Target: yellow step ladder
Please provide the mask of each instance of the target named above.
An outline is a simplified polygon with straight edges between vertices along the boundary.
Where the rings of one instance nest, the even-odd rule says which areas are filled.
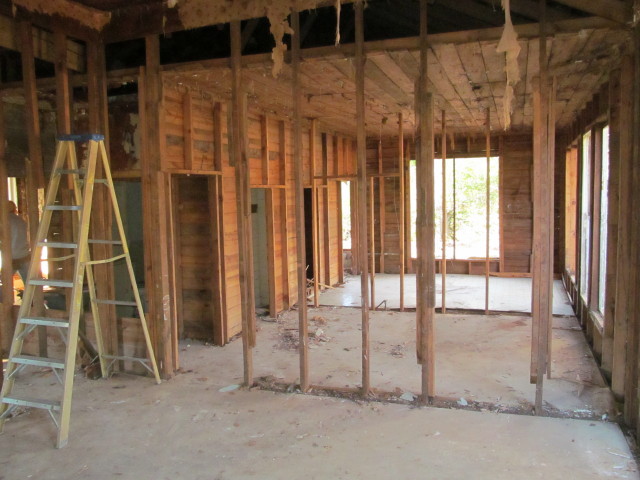
[[[80,319],[83,311],[82,298],[86,278],[95,330],[96,341],[102,376],[106,378],[112,365],[119,360],[138,362],[152,373],[159,385],[160,378],[129,253],[102,135],[67,135],[59,137],[55,159],[47,192],[42,218],[40,222],[9,356],[5,378],[0,395],[0,433],[10,412],[17,406],[44,409],[49,413],[58,430],[56,446],[60,448],[66,445],[68,440],[74,373],[77,351]],[[100,303],[136,307],[146,343],[148,358],[128,357],[105,354],[97,305]],[[119,260],[126,262],[135,302],[97,298],[92,265],[114,262]],[[93,195],[95,183],[104,185],[109,191],[119,235],[119,240],[88,239]],[[24,338],[38,326],[57,328],[66,344],[65,358],[44,358],[23,354]],[[32,315],[34,292],[37,286],[58,287],[71,290],[68,318],[60,319]],[[62,392],[45,399],[28,396],[29,382],[20,382],[20,371],[30,366],[49,368],[54,372],[62,386]],[[70,254],[50,260],[55,262],[74,258],[73,278],[66,280],[50,280],[38,278],[39,264],[43,247],[59,249]],[[69,211],[77,213],[78,225],[73,242],[52,242],[47,240],[53,212]],[[109,244],[121,248],[123,253],[104,259],[91,260],[89,249],[91,243]],[[61,178],[70,176],[74,205],[60,205],[56,199]],[[88,143],[88,157],[85,166],[79,168],[76,156],[76,143]],[[98,160],[102,162],[104,178],[95,179]]]

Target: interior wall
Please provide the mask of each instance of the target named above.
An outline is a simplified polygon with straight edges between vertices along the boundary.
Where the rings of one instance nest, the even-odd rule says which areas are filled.
[[[531,135],[505,135],[500,138],[495,136],[491,140],[491,155],[497,155],[500,151],[500,207],[501,229],[501,258],[500,265],[492,263],[490,270],[503,273],[529,274],[531,266],[533,213],[531,189],[533,160],[532,139]],[[384,240],[384,273],[395,273],[399,272],[399,232],[400,184],[398,176],[398,142],[396,137],[385,137],[381,139],[369,138],[367,146],[367,167],[370,174],[381,172],[384,176],[384,191],[381,197],[380,180],[375,178],[374,211],[374,222],[376,262],[376,269],[380,272],[381,236]],[[464,138],[448,138],[447,151],[449,155],[486,157],[486,148],[484,136]],[[476,269],[476,265],[451,265],[450,273],[484,273],[484,265],[481,271]],[[441,140],[437,136],[435,159],[439,160]],[[382,213],[380,208],[381,198],[385,209]],[[556,251],[559,241],[556,236]],[[406,236],[411,235],[407,229]]]
[[[241,331],[241,316],[235,170],[229,160],[229,144],[228,107],[225,102],[217,102],[199,95],[165,86],[161,112],[162,163],[167,172],[185,175],[200,174],[221,179],[221,196],[223,220],[223,252],[222,285],[226,318],[224,329],[225,342]],[[249,184],[252,189],[264,191],[265,203],[266,238],[260,240],[267,248],[267,271],[269,290],[269,309],[273,315],[297,303],[296,248],[292,126],[289,120],[267,115],[252,104],[248,109],[246,117]],[[341,242],[338,175],[355,175],[353,139],[316,129],[310,122],[305,124],[302,149],[305,186],[310,187],[315,179],[317,202],[317,230],[315,238],[318,249],[319,282],[324,285],[335,285],[341,278],[340,269],[342,265],[339,246]]]

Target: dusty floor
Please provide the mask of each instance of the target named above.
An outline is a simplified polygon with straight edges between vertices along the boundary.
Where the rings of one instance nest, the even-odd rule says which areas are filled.
[[[531,278],[515,278],[489,277],[489,310],[501,312],[514,312],[531,313]],[[454,309],[485,310],[485,276],[448,274],[446,278],[446,307]],[[343,286],[327,290],[320,295],[320,304],[332,306],[360,306],[360,276],[348,275]],[[400,306],[399,296],[400,284],[399,275],[377,273],[375,277],[375,304],[377,305],[386,300],[387,308],[396,309]],[[570,301],[560,280],[555,280],[553,294],[553,314],[558,315],[574,315]],[[406,274],[405,279],[405,307],[416,308],[416,274]],[[436,274],[436,307],[441,308],[441,276]]]
[[[62,450],[52,448],[55,430],[43,411],[25,411],[8,421],[0,438],[0,479],[152,479],[327,478],[350,479],[424,478],[443,479],[496,479],[639,478],[635,461],[617,424],[602,421],[539,417],[460,409],[416,408],[412,405],[355,402],[343,399],[234,389],[242,380],[242,345],[238,339],[222,349],[191,341],[181,343],[182,373],[157,387],[151,379],[121,375],[110,379],[91,381],[77,375],[69,446]],[[528,319],[518,317],[446,316],[437,318],[438,352],[437,394],[508,404],[531,401],[531,391],[526,384],[527,364],[522,362]],[[314,336],[311,352],[312,382],[338,386],[359,384],[359,352],[358,311],[344,308],[324,308],[310,311]],[[559,408],[588,409],[599,412],[607,406],[579,334],[565,318],[554,330],[554,370],[560,378],[546,382],[547,401]],[[417,375],[411,339],[412,314],[389,316],[387,311],[372,314],[372,378],[374,386],[387,390],[414,390]],[[256,375],[271,374],[288,381],[297,379],[297,354],[289,349],[296,312],[291,312],[276,323],[261,321],[255,357]],[[36,390],[56,383],[49,372],[24,373]]]

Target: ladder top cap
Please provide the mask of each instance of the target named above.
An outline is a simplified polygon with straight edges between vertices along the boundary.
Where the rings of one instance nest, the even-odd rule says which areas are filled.
[[[71,134],[69,135],[59,135],[57,138],[58,141],[65,141],[84,142],[92,140],[95,141],[104,141],[104,135],[100,134]]]

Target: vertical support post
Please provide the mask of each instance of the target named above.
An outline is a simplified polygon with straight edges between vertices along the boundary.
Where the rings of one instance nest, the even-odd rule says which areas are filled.
[[[60,135],[67,134],[71,134],[71,110],[72,104],[71,91],[69,77],[69,71],[67,65],[67,38],[64,32],[57,30],[54,33],[55,63],[56,91],[56,105],[57,133]],[[71,212],[61,212],[62,218],[62,241],[70,243],[73,240],[74,218]],[[61,185],[61,198],[63,204],[71,204],[71,178],[67,178],[67,182]],[[62,269],[61,278],[66,279],[71,278],[73,270],[73,264],[71,260],[62,262]],[[65,291],[67,309],[70,307],[71,295],[71,290]]]
[[[307,391],[309,386],[308,337],[308,326],[306,292],[306,264],[304,210],[304,193],[302,147],[302,104],[300,80],[300,32],[299,13],[295,10],[291,15],[293,33],[291,38],[292,50],[291,54],[293,110],[293,151],[295,194],[295,206],[297,261],[298,301],[300,380],[300,387],[303,392]],[[315,131],[314,123],[312,119],[312,131]],[[314,172],[312,170],[311,175],[313,183]]]
[[[630,309],[630,299],[633,291],[631,287],[631,267],[630,263],[632,238],[631,233],[632,192],[633,188],[632,177],[629,173],[633,171],[632,143],[633,99],[631,95],[622,95],[620,101],[620,128],[619,140],[620,146],[618,232],[618,247],[616,260],[617,268],[615,299],[615,310],[612,371],[611,388],[616,399],[622,400],[625,395],[627,355],[626,345],[630,321],[629,313]],[[634,64],[633,57],[627,55],[622,58],[620,77],[620,92],[626,92],[632,91],[634,78]]]
[[[361,281],[362,346],[362,395],[367,396],[370,391],[370,364],[369,353],[370,349],[369,330],[368,284],[367,239],[368,234],[366,209],[367,197],[366,193],[367,185],[366,156],[365,105],[364,92],[365,94],[364,71],[365,62],[364,41],[363,1],[356,1],[355,8],[355,62],[357,145],[358,201],[358,232],[359,236],[358,249],[360,257]]]
[[[446,277],[447,273],[446,252],[446,243],[448,231],[447,229],[448,225],[446,198],[447,193],[446,174],[447,145],[446,118],[446,113],[442,109],[441,130],[442,176],[442,253],[441,270],[440,268],[441,278],[441,313],[446,313]]]
[[[426,403],[434,396],[435,386],[435,373],[434,334],[433,323],[435,307],[434,209],[433,120],[433,97],[428,91],[428,51],[429,47],[427,33],[427,0],[420,0],[420,71],[418,95],[419,137],[419,152],[417,166],[417,217],[416,222],[418,237],[417,306],[417,339],[418,361],[422,366],[421,385],[422,383],[421,402]]]
[[[375,213],[375,177],[371,176],[369,180],[369,239],[370,283],[370,309],[375,310],[376,307],[375,302],[375,228],[375,221],[374,217]]]
[[[312,244],[313,254],[313,269],[314,307],[319,307],[319,280],[320,276],[319,241],[319,218],[318,191],[317,182],[315,178],[316,172],[316,151],[317,129],[317,119],[311,119],[309,134],[309,140],[310,158],[312,207],[312,232],[313,240]]]
[[[45,182],[43,167],[43,162],[41,138],[34,57],[32,26],[30,22],[22,20],[18,22],[18,29],[21,46],[22,70],[25,95],[25,116],[28,140],[27,181],[27,206],[29,231],[31,250],[35,252],[35,240],[39,221],[38,198],[38,188],[44,188]],[[33,302],[35,309],[34,314],[42,314],[44,307],[44,299],[42,287],[36,287]],[[39,347],[39,353],[41,357],[47,357],[47,348],[46,327],[38,327]],[[38,276],[41,277],[40,266],[36,270]]]
[[[165,176],[161,171],[161,162],[162,152],[161,147],[160,108],[163,94],[160,67],[160,55],[159,36],[149,34],[145,39],[145,69],[141,72],[142,94],[140,111],[143,136],[142,176],[144,245],[145,263],[147,270],[145,284],[149,285],[148,294],[150,326],[155,335],[155,351],[165,377],[172,377],[175,367],[174,362],[174,349],[177,341],[173,337],[175,317],[175,306],[171,303],[168,262],[166,256],[160,252],[170,251],[166,243],[168,234],[161,235],[158,219],[167,213],[166,199],[161,194],[159,177]]]
[[[489,311],[489,277],[490,263],[489,259],[490,245],[490,180],[491,138],[490,111],[488,107],[486,110],[485,131],[486,157],[486,194],[485,198],[486,208],[486,213],[485,260],[485,315],[488,315]]]
[[[400,312],[404,311],[405,283],[405,265],[406,261],[405,256],[405,216],[406,212],[405,193],[405,163],[403,117],[402,111],[398,115],[398,140],[399,184],[400,209],[399,222],[399,248],[400,252],[399,259],[400,289]]]
[[[549,133],[548,106],[547,48],[546,39],[546,0],[540,0],[540,42],[539,55],[540,77],[534,88],[534,189],[533,283],[532,302],[533,323],[532,346],[532,381],[535,377],[536,390],[535,401],[535,410],[538,415],[543,415],[543,383],[544,375],[547,370],[548,354],[548,340],[549,324],[551,320],[553,259],[552,249],[553,231],[552,227],[553,191],[553,170],[550,166],[548,137]]]
[[[334,183],[336,190],[337,213],[336,218],[337,254],[337,269],[338,283],[343,285],[344,281],[343,247],[343,228],[342,189],[342,181],[337,179]],[[344,174],[344,167],[343,145],[343,139],[334,134],[334,139],[333,143],[334,149],[334,175],[340,175]]]
[[[280,183],[286,187],[281,190],[281,202],[282,207],[281,212],[281,231],[282,253],[282,274],[283,296],[283,309],[288,309],[290,306],[290,291],[289,268],[289,246],[288,221],[289,217],[288,206],[288,201],[289,189],[287,180],[288,164],[287,160],[286,129],[285,121],[281,120],[278,124],[279,136]]]
[[[13,306],[14,302],[13,279],[13,268],[6,268],[12,264],[11,228],[9,222],[9,214],[6,206],[8,199],[8,194],[7,175],[5,153],[5,136],[3,102],[0,98],[0,220],[2,248],[1,246],[2,259],[5,266],[1,272],[2,287],[1,291],[2,297],[2,317],[0,320],[6,326],[10,326],[5,330],[8,332],[12,331],[13,323]],[[0,363],[4,357],[3,344],[3,331],[2,324],[0,324]],[[0,387],[3,382],[3,369],[0,365]]]
[[[88,100],[89,126],[91,133],[100,133],[105,135],[105,149],[109,150],[108,133],[107,88],[104,43],[94,40],[87,43]],[[94,210],[91,216],[91,232],[94,238],[105,240],[110,240],[112,236],[112,207],[107,189],[101,188],[94,190],[93,205]],[[101,304],[98,307],[104,337],[109,351],[118,356],[118,330],[115,305]],[[112,263],[86,267],[94,272],[97,293],[99,298],[115,298],[115,285]],[[113,247],[108,244],[93,244],[92,249],[92,257],[98,259],[109,258],[113,256]],[[101,161],[96,166],[96,177],[100,178],[105,175]]]
[[[554,75],[551,85],[551,91],[547,89],[548,93],[548,98],[547,117],[548,121],[547,132],[547,177],[546,181],[549,186],[547,192],[548,220],[549,242],[549,275],[547,288],[548,294],[548,311],[547,340],[547,378],[551,378],[552,351],[553,303],[553,281],[554,259],[554,237],[555,233],[554,224],[555,187],[555,125],[556,121],[555,106],[557,87],[557,80]]]
[[[386,214],[385,207],[386,209],[385,192],[385,178],[383,175],[382,141],[380,139],[378,150],[379,169],[378,192],[379,218],[379,248],[380,252],[379,263],[379,273],[385,273],[385,238],[384,238],[386,227]]]
[[[250,205],[245,133],[245,103],[242,98],[241,45],[241,30],[239,21],[232,21],[230,25],[231,43],[232,97],[232,139],[233,163],[235,167],[236,185],[239,256],[240,283],[242,312],[242,331],[244,370],[244,382],[247,387],[253,385],[253,365],[252,350],[255,343],[255,332],[253,328],[253,312],[251,298],[254,294],[250,286],[249,272],[251,267],[250,262],[250,231],[246,228],[250,225],[246,218],[250,219]]]

